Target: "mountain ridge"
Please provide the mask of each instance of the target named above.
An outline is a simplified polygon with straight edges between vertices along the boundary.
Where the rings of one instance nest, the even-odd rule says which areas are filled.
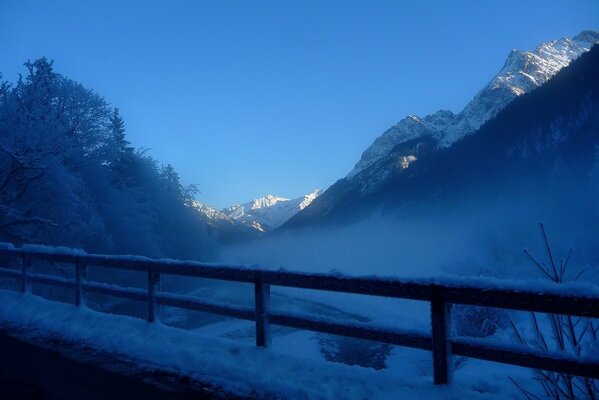
[[[205,222],[216,234],[221,236],[226,241],[251,237],[257,237],[279,227],[310,204],[322,193],[322,189],[316,189],[308,194],[292,199],[269,194],[252,200],[246,203],[233,205],[220,210],[196,200],[189,205],[197,211]]]
[[[261,232],[266,232],[277,228],[291,218],[298,212],[302,210],[307,206],[323,192],[320,188],[315,190],[303,196],[293,199],[286,198],[269,194],[259,198],[254,199],[249,202],[225,208],[220,211],[232,219],[245,225],[259,224]]]
[[[553,163],[565,162],[570,167],[577,163],[576,158],[593,159],[597,136],[580,130],[585,123],[596,129],[596,117],[587,110],[595,110],[594,93],[588,92],[596,82],[596,73],[588,64],[597,63],[599,45],[584,55],[584,61],[560,70],[555,77],[540,87],[522,96],[518,96],[495,116],[491,118],[473,135],[467,135],[448,148],[439,147],[437,139],[429,133],[398,144],[390,152],[353,178],[341,178],[311,205],[288,221],[281,229],[293,228],[358,218],[362,214],[372,214],[374,210],[384,208],[388,211],[420,202],[427,198],[442,198],[442,192],[454,193],[461,184],[468,188],[476,184],[484,185],[488,182],[481,177],[484,171],[490,181],[514,178],[534,170],[540,177],[545,173],[528,164],[541,150],[549,160],[537,159],[538,164],[553,168]],[[526,110],[518,109],[524,105],[545,119],[540,119],[536,128],[530,120],[535,115],[527,115]],[[575,76],[573,71],[583,71],[586,76]],[[415,156],[406,166],[404,162],[409,155]],[[572,148],[576,148],[581,154],[575,158]],[[573,108],[572,115],[564,114],[568,108]],[[562,107],[556,107],[552,102],[563,102]],[[500,179],[498,171],[503,171],[506,175]],[[518,126],[522,121],[527,121],[526,125]],[[545,109],[539,108],[538,104],[544,104]],[[568,88],[568,79],[573,87]],[[432,176],[432,171],[436,171],[437,176]],[[587,147],[579,145],[586,142]],[[495,170],[488,169],[491,164]],[[495,189],[501,190],[501,185]]]
[[[571,39],[567,37],[542,43],[532,51],[512,50],[498,73],[474,97],[457,115],[444,109],[421,118],[414,115],[409,115],[387,130],[374,141],[363,153],[360,159],[346,177],[351,179],[384,157],[398,144],[429,134],[436,139],[439,147],[448,147],[461,138],[475,131],[516,97],[528,92],[540,86],[573,60],[591,48],[593,44],[599,42],[599,30],[585,30]]]

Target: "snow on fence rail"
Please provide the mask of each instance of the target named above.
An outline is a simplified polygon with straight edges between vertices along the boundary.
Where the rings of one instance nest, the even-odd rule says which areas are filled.
[[[21,270],[0,267],[0,275],[21,280],[21,292],[31,292],[31,283],[38,283],[75,289],[75,305],[85,305],[87,293],[97,293],[147,302],[147,321],[155,322],[158,305],[171,306],[254,321],[256,326],[256,346],[269,346],[271,324],[375,341],[432,351],[435,384],[447,384],[451,378],[451,354],[599,379],[599,359],[582,359],[571,354],[543,352],[522,346],[502,346],[484,341],[450,337],[450,304],[461,304],[599,318],[599,292],[594,289],[573,291],[557,285],[543,285],[535,290],[516,283],[509,285],[495,281],[474,279],[418,280],[403,280],[373,277],[351,277],[327,274],[312,274],[297,272],[264,270],[256,268],[173,260],[157,260],[144,257],[95,255],[37,246],[24,246],[20,248],[0,243],[0,256],[21,259]],[[273,313],[269,308],[270,285],[426,301],[430,302],[432,335],[420,332],[380,329],[361,324],[338,323],[327,319],[316,319],[285,313]],[[180,294],[161,292],[159,279],[163,274],[252,283],[255,289],[255,304],[254,308],[223,305]],[[147,272],[148,289],[128,288],[87,280],[87,266],[98,266]],[[71,263],[75,265],[75,279],[70,279],[31,272],[32,260]]]

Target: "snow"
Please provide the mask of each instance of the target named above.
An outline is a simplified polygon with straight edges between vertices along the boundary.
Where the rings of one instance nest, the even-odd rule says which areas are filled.
[[[495,339],[495,340],[484,339],[468,337],[460,337],[453,340],[454,344],[460,344],[474,346],[487,346],[502,350],[506,352],[517,352],[529,356],[537,356],[539,355],[556,360],[570,361],[574,360],[582,363],[595,364],[599,363],[599,355],[585,354],[578,354],[576,355],[569,352],[553,350],[538,350],[533,347],[527,346],[517,343],[512,343]]]
[[[234,205],[230,207],[225,209],[225,210],[230,217],[234,219],[239,219],[245,215],[247,211],[260,209],[273,206],[280,202],[285,202],[290,200],[290,199],[272,195],[269,194],[263,197],[254,199],[247,203],[239,205]]]
[[[225,229],[233,227],[236,225],[236,221],[234,220],[224,213],[216,209],[198,201],[192,201],[191,206],[193,208],[202,216],[208,225],[218,229]]]
[[[575,41],[569,38],[564,38],[540,44],[533,52],[528,51],[512,50],[500,72],[490,81],[458,115],[455,122],[445,130],[440,138],[440,147],[448,147],[463,137],[475,131],[487,121],[498,113],[514,98],[531,91],[540,86],[582,54],[590,49],[595,42],[599,41],[599,32],[594,32],[594,36],[589,34],[589,42]]]
[[[317,189],[308,194],[294,199],[290,199],[272,195],[267,195],[263,197],[255,199],[247,203],[239,205],[235,205],[225,209],[222,212],[232,219],[249,226],[258,226],[260,230],[265,231],[271,230],[280,226],[310,204],[322,193],[322,189]]]
[[[226,208],[220,211],[216,209],[198,201],[193,201],[191,205],[203,218],[209,226],[222,230],[228,230],[235,227],[242,227],[251,229],[260,232],[267,232],[280,226],[300,211],[312,203],[323,191],[321,189],[317,189],[308,194],[294,199],[290,199],[273,195],[267,195],[253,200],[247,203],[234,205]]]
[[[33,244],[25,244],[20,247],[15,247],[14,244],[7,242],[0,242],[0,250],[7,250],[28,251],[37,253],[52,254],[80,255],[84,255],[88,254],[84,251],[85,250],[72,248],[61,246],[49,246]]]
[[[363,154],[361,159],[347,177],[351,178],[374,164],[388,154],[397,144],[426,135],[432,135],[437,134],[443,130],[455,117],[452,112],[443,110],[422,119],[412,116],[408,116],[386,131],[379,137],[375,141]]]
[[[253,392],[260,398],[272,393],[278,397],[294,399],[482,399],[513,399],[514,392],[510,385],[499,385],[495,379],[504,367],[487,369],[488,381],[480,377],[480,364],[474,363],[459,371],[454,384],[447,386],[433,386],[429,373],[419,373],[423,354],[430,358],[430,353],[396,348],[390,368],[377,371],[373,369],[346,365],[324,361],[319,353],[311,350],[314,339],[310,332],[298,331],[274,339],[273,346],[267,349],[256,347],[247,341],[235,341],[213,336],[218,330],[217,325],[202,331],[188,331],[157,323],[153,324],[131,317],[105,314],[66,304],[53,302],[34,296],[4,291],[0,291],[0,325],[6,330],[20,333],[30,340],[57,338],[66,342],[99,349],[118,359],[135,360],[141,368],[173,371],[200,381],[219,386],[232,393],[241,395]]]
[[[15,248],[15,247],[12,243],[4,242],[0,242],[0,250],[14,250]]]
[[[149,369],[163,368],[178,371],[193,378],[220,386],[239,394],[253,391],[259,394],[273,393],[286,398],[353,398],[385,399],[405,394],[406,398],[479,398],[498,399],[511,398],[513,389],[507,377],[529,380],[531,371],[470,359],[457,371],[455,384],[448,388],[434,387],[431,382],[432,369],[429,352],[396,347],[384,359],[386,369],[376,371],[369,368],[325,362],[321,334],[287,328],[273,329],[274,346],[266,350],[254,347],[254,324],[246,321],[228,320],[201,326],[192,332],[159,324],[150,324],[134,318],[104,314],[67,304],[55,303],[30,295],[0,291],[0,328],[25,332],[40,339],[57,336],[69,342],[94,346],[118,358],[132,359]],[[342,293],[274,287],[272,292],[273,316],[279,313],[321,321],[334,321],[345,325],[378,328],[423,334],[430,331],[428,303]],[[599,287],[588,283],[577,282],[560,285],[542,280],[507,280],[487,278],[442,276],[432,279],[417,278],[400,280],[427,284],[434,283],[456,287],[470,287],[566,295],[599,299]],[[253,307],[253,292],[248,284],[243,291],[240,285],[209,285],[192,294],[201,298]],[[31,246],[31,252],[78,255],[78,250],[48,248],[44,246]],[[9,252],[21,250],[1,243],[0,248]],[[375,275],[362,277],[380,280],[398,280]],[[343,279],[352,277],[336,271],[335,277]],[[149,260],[144,257],[126,256],[128,260]],[[162,262],[177,264],[182,262],[162,258]],[[502,347],[509,343],[509,338],[503,338]],[[129,289],[137,294],[140,289]],[[257,266],[239,266],[251,269]],[[484,365],[485,374],[479,373]],[[117,256],[100,256],[109,259]],[[335,347],[338,341],[328,345]],[[268,376],[260,372],[269,371]]]
[[[428,134],[438,140],[438,146],[442,148],[448,147],[465,136],[474,132],[506,106],[511,100],[532,90],[546,82],[560,70],[589,49],[599,41],[599,31],[587,30],[572,38],[564,38],[540,44],[534,51],[512,50],[502,68],[481,91],[477,93],[461,112],[455,115],[450,111],[442,110],[422,118],[412,115],[405,118],[379,136],[369,148],[364,151],[361,158],[346,178],[351,179],[363,171],[373,166],[380,160],[387,156],[396,145]]]
[[[71,248],[62,246],[50,246],[31,244],[23,244],[18,250],[33,252],[48,254],[62,254],[79,256],[88,254],[82,249]]]
[[[417,157],[412,155],[407,155],[409,156],[400,156],[398,159],[399,167],[402,169],[408,168],[411,163],[417,160]]]
[[[216,209],[198,201],[192,201],[192,207],[201,213],[206,215],[209,219],[220,219],[231,223],[235,222],[229,216],[221,212]]]

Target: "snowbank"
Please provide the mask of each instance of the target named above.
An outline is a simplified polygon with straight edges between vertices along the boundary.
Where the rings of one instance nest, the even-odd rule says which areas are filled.
[[[137,360],[141,368],[175,371],[179,373],[241,395],[253,392],[259,397],[274,393],[278,397],[296,399],[459,399],[488,399],[501,400],[513,397],[513,392],[503,385],[489,382],[471,379],[473,374],[466,373],[453,384],[446,387],[433,385],[429,376],[413,373],[408,376],[399,373],[399,369],[418,370],[411,357],[395,357],[393,363],[402,367],[379,370],[328,362],[312,357],[302,357],[302,342],[293,339],[275,338],[272,348],[258,348],[246,342],[239,342],[157,324],[151,324],[136,318],[99,313],[85,308],[50,301],[34,296],[0,290],[0,326],[7,330],[19,329],[30,337],[39,339],[57,337],[67,342],[95,347],[116,357]],[[291,355],[290,347],[295,345],[298,356]]]

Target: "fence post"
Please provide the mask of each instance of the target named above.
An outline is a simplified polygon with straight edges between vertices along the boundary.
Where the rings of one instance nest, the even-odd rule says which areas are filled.
[[[87,278],[87,265],[83,262],[82,262],[78,256],[75,266],[75,305],[78,306],[82,305],[86,306],[86,292],[83,285]]]
[[[157,310],[158,310],[156,302],[156,291],[160,289],[160,273],[152,270],[151,266],[148,266],[148,299],[147,322],[155,322],[158,314]]]
[[[445,301],[442,287],[432,284],[431,314],[432,340],[432,348],[434,375],[434,384],[449,384],[452,372],[450,342],[449,344],[448,335],[450,328],[450,311],[449,306]]]
[[[21,292],[26,293],[31,293],[31,283],[29,279],[29,273],[31,269],[32,264],[32,260],[23,255],[21,259],[22,267],[22,279]]]
[[[256,345],[262,347],[267,347],[271,344],[270,329],[270,325],[268,313],[270,298],[270,284],[264,283],[262,275],[260,271],[258,271],[256,277],[254,286],[255,298],[255,312],[256,334]]]

